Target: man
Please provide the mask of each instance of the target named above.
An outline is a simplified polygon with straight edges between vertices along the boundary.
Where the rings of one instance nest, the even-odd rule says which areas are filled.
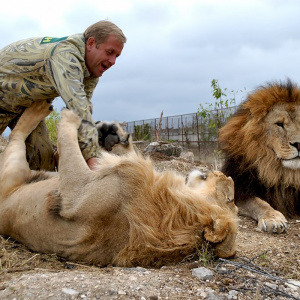
[[[60,38],[45,37],[41,38],[32,38],[16,42],[0,50],[0,135],[8,127],[13,128],[24,109],[36,101],[51,101],[56,97],[60,96],[65,103],[67,108],[74,110],[83,119],[78,132],[79,143],[83,156],[91,169],[94,165],[95,159],[99,155],[98,134],[92,116],[92,104],[91,100],[93,92],[98,82],[98,78],[108,69],[115,64],[117,58],[121,53],[126,42],[126,38],[120,28],[108,21],[100,21],[87,28],[84,33]],[[52,146],[45,123],[43,120],[36,129],[29,137],[26,142],[27,159],[31,169],[55,170],[55,163]]]

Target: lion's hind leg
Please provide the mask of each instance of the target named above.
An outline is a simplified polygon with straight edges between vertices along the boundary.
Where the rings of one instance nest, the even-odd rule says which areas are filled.
[[[52,111],[52,105],[45,101],[33,103],[30,107],[25,110],[18,121],[15,127],[12,131],[9,138],[9,142],[3,154],[3,161],[0,178],[0,193],[3,199],[4,198],[20,185],[23,184],[30,171],[26,158],[26,150],[25,141],[29,134],[36,128],[40,121],[46,117]]]

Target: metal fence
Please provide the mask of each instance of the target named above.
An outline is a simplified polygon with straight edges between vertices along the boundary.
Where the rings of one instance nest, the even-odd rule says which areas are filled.
[[[125,127],[127,131],[132,134],[134,141],[146,141],[150,142],[158,140],[181,144],[183,146],[198,154],[203,159],[205,159],[218,149],[218,129],[222,127],[237,109],[239,106],[229,107],[230,108],[216,109],[211,111],[207,111],[205,115],[197,113],[186,114],[166,117],[128,122]]]

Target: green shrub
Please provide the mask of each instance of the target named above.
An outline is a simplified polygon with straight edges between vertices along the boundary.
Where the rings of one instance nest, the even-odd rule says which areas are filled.
[[[49,132],[49,137],[53,145],[57,146],[57,126],[60,120],[60,112],[59,114],[55,108],[51,113],[45,120],[47,128]]]

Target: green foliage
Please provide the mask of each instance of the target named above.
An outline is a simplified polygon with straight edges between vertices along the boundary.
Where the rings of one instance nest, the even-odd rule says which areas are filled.
[[[261,260],[266,260],[267,258],[267,257],[266,253],[264,253],[260,256]]]
[[[58,113],[56,109],[51,112],[51,113],[45,120],[47,128],[49,132],[49,137],[53,145],[57,146],[57,126],[59,122],[60,118],[60,113]]]
[[[230,106],[235,106],[236,102],[236,97],[235,99],[236,92],[232,90],[230,91],[226,88],[222,89],[219,85],[218,80],[214,79],[211,81],[212,93],[214,99],[214,103],[205,103],[205,105],[200,104],[197,113],[200,118],[200,125],[202,130],[200,130],[202,140],[213,140],[217,138],[218,129],[222,127],[232,115],[232,111],[230,110]]]
[[[134,128],[134,139],[137,140],[141,140],[145,141],[150,140],[151,136],[150,129],[150,125],[147,123],[146,123],[142,125],[135,125]]]
[[[198,258],[198,260],[200,263],[201,261],[204,266],[212,265],[213,262],[215,258],[214,251],[211,246],[208,242],[201,244],[201,247],[196,246],[196,254]]]

